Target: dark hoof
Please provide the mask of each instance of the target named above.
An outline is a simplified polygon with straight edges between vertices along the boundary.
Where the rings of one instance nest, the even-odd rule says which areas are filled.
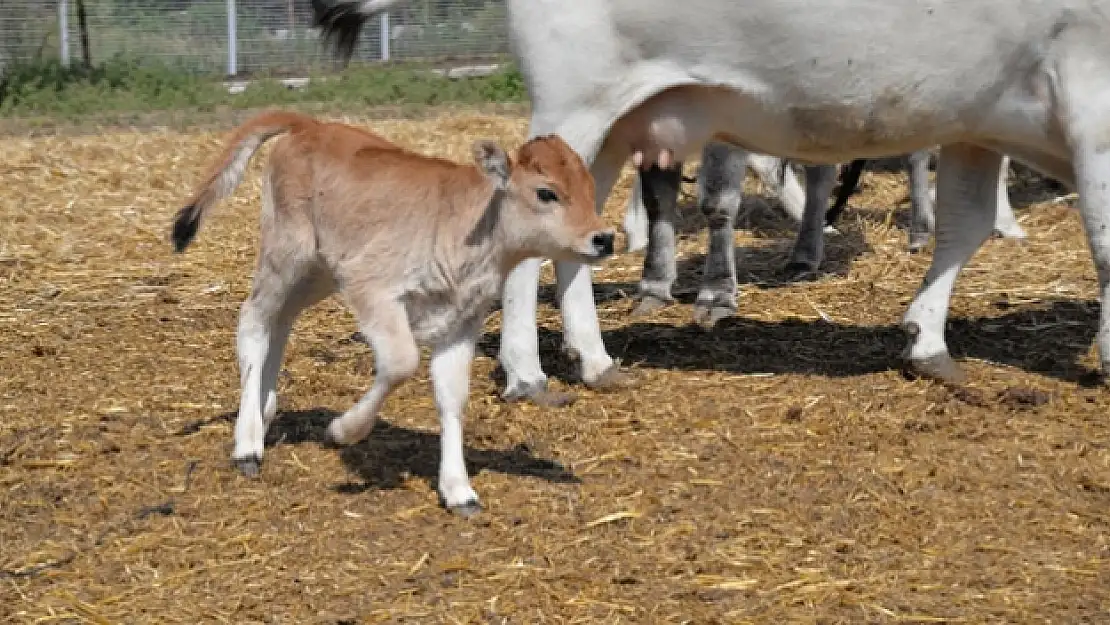
[[[320,441],[321,447],[334,450],[346,447],[335,439],[329,428],[325,428],[325,429]]]
[[[959,386],[966,383],[966,375],[958,364],[946,352],[925,358],[915,359],[910,359],[908,365],[910,372],[918,376],[937,381],[947,385]]]
[[[632,388],[638,385],[638,379],[634,376],[620,369],[618,365],[614,363],[607,369],[595,380],[585,384],[591,389],[597,391],[614,391]]]
[[[721,320],[733,316],[737,310],[733,307],[729,306],[714,305],[709,302],[696,302],[693,308],[693,319],[696,324],[706,330],[712,329]]]
[[[259,456],[253,454],[243,458],[233,459],[233,463],[237,469],[244,477],[251,478],[255,478],[259,476],[260,471],[261,459]]]
[[[649,315],[670,305],[673,302],[648,294],[643,294],[640,298],[638,303],[631,313],[631,316],[635,317]]]
[[[818,275],[818,268],[805,262],[795,261],[791,261],[785,265],[783,271],[785,282],[793,282],[812,281],[817,279]]]
[[[483,510],[479,500],[471,499],[459,505],[451,506],[447,506],[447,509],[452,513],[464,519],[468,519],[476,515]]]

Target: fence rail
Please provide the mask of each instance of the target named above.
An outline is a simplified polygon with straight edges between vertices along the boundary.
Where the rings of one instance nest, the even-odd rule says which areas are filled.
[[[0,0],[0,69],[13,62],[58,57],[63,63],[84,61],[85,46],[80,33],[88,33],[87,50],[94,64],[120,54],[130,58],[157,60],[192,71],[233,75],[260,73],[287,75],[332,68],[337,64],[332,54],[323,47],[318,33],[311,25],[310,0],[84,0]],[[353,61],[370,62],[385,60],[466,60],[498,57],[508,53],[504,0],[411,0],[364,27]]]

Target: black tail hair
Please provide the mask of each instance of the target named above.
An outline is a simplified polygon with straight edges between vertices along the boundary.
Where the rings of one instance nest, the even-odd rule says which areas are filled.
[[[311,0],[313,12],[313,26],[320,28],[325,44],[333,47],[338,57],[345,63],[349,62],[353,55],[358,43],[360,32],[368,17],[358,12],[358,3],[346,0],[331,1],[325,0]]]
[[[833,226],[843,211],[850,196],[858,190],[858,183],[868,159],[857,159],[850,162],[848,166],[841,171],[841,180],[834,204],[827,212],[825,222],[827,226]]]
[[[179,210],[175,216],[171,235],[171,239],[174,245],[175,252],[179,253],[183,252],[186,248],[194,239],[199,229],[200,212],[197,208],[196,204],[190,204]]]

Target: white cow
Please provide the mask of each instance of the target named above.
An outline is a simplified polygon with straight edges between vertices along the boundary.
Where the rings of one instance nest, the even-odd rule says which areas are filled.
[[[999,170],[1004,153],[1077,190],[1099,279],[1102,308],[1098,345],[1103,366],[1110,364],[1110,92],[1110,1],[1096,0],[748,0],[744,2],[647,0],[507,0],[508,31],[532,100],[530,135],[558,133],[592,166],[599,208],[628,157],[635,163],[664,165],[685,158],[715,138],[754,151],[821,165],[901,154],[939,145],[935,252],[932,265],[902,322],[910,338],[905,355],[914,370],[953,383],[963,377],[947,348],[944,331],[950,297],[958,273],[993,231]],[[514,269],[504,291],[500,361],[508,379],[504,397],[548,399],[538,352],[536,304],[540,260],[532,260]],[[599,327],[589,271],[582,263],[555,263],[565,345],[580,357],[581,376],[587,385],[603,388],[629,383],[605,348]],[[315,2],[319,24],[349,48],[363,20],[396,0]]]

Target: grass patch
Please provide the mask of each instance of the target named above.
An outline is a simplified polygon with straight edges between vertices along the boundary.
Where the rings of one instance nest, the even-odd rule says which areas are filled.
[[[310,75],[311,82],[301,89],[290,89],[275,79],[257,78],[241,93],[231,95],[221,80],[183,68],[148,60],[140,61],[117,56],[91,69],[76,66],[64,67],[54,60],[11,66],[0,81],[0,116],[11,118],[31,118],[48,117],[71,119],[106,113],[141,113],[175,110],[204,112],[225,109],[248,109],[324,102],[355,107],[526,102],[527,95],[519,71],[510,66],[490,76],[462,79],[449,79],[430,72],[426,66],[407,64],[357,66],[340,73]]]

